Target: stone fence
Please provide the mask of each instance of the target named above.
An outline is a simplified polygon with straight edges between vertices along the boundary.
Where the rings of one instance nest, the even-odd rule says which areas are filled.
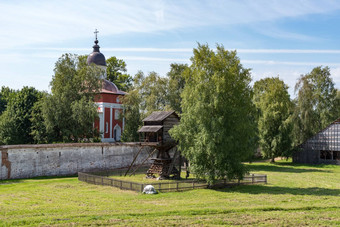
[[[139,149],[143,149],[139,155],[135,163],[136,165],[142,162],[148,155],[151,148],[146,146],[141,147],[140,143],[78,143],[74,144],[52,144],[30,145],[16,145],[0,146],[1,157],[0,168],[0,180],[37,177],[44,176],[60,176],[75,175],[79,172],[88,172],[112,169],[126,167],[130,165],[135,155],[138,153]]]

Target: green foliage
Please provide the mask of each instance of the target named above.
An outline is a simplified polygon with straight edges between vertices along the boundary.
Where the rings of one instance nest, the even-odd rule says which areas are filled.
[[[168,79],[168,100],[170,108],[178,113],[182,113],[181,106],[181,100],[182,102],[181,94],[184,88],[185,84],[185,79],[183,75],[183,72],[188,69],[188,65],[186,64],[178,64],[174,63],[170,65],[171,70],[167,73]]]
[[[188,67],[187,65],[179,64],[171,64],[171,69],[165,78],[160,76],[155,72],[150,72],[146,77],[142,71],[140,71],[136,74],[133,81],[133,85],[123,100],[125,111],[124,115],[126,122],[122,138],[125,141],[138,141],[138,135],[137,131],[142,124],[142,119],[150,114],[154,111],[174,110],[178,113],[182,112],[180,107],[181,99],[180,95],[185,85],[185,80],[183,73]]]
[[[4,87],[1,88],[0,95],[0,115],[5,111],[7,107],[7,103],[8,103],[11,97],[11,96],[15,95],[15,91],[7,87],[2,86]]]
[[[42,111],[42,108],[46,98],[49,95],[46,93],[42,93],[42,98],[38,101],[36,102],[32,108],[32,112],[30,120],[32,124],[31,126],[31,130],[30,135],[33,137],[34,143],[47,143],[48,141],[48,136],[45,124],[44,123],[44,119]]]
[[[193,50],[194,55],[191,59],[192,63],[188,70],[185,70],[184,74],[186,83],[182,95],[182,106],[181,124],[171,130],[171,135],[179,141],[179,147],[185,157],[189,159],[191,166],[191,170],[197,177],[205,179],[210,183],[217,179],[226,177],[231,178],[236,177],[241,179],[246,171],[245,167],[241,164],[241,160],[251,155],[254,149],[255,126],[252,116],[254,111],[254,107],[252,103],[252,91],[249,84],[251,81],[249,70],[242,67],[235,51],[230,52],[224,49],[222,45],[217,45],[216,53],[207,46],[198,44],[198,48]]]
[[[320,66],[315,68],[309,73],[300,77],[295,87],[295,91],[298,95],[297,97],[294,117],[296,126],[294,130],[296,135],[294,137],[296,145],[300,144],[339,117],[339,105],[336,100],[336,90],[334,87],[334,83],[332,80],[329,67],[322,67]]]
[[[292,143],[291,138],[292,125],[291,114],[293,105],[290,100],[288,92],[288,86],[277,77],[275,78],[266,78],[254,83],[254,103],[257,109],[258,133],[260,145],[262,151],[265,157],[271,158],[272,162],[274,162],[275,157],[282,156],[289,156],[287,152],[291,150]]]
[[[160,77],[156,72],[150,72],[146,78],[142,71],[139,71],[134,78],[134,83],[132,89],[128,91],[128,92],[123,99],[123,104],[125,109],[124,114],[126,122],[122,138],[124,142],[125,141],[137,141],[139,137],[137,131],[142,124],[142,119],[150,114],[154,111],[160,111],[165,110],[168,106],[167,95],[167,91],[168,79]]]
[[[155,111],[162,111],[166,109],[168,103],[167,98],[167,91],[168,79],[160,77],[156,72],[151,72],[145,77],[143,73],[139,72],[136,77],[136,84],[141,84],[137,88],[140,94],[142,102],[141,103],[141,110],[144,114],[145,117]]]
[[[132,77],[128,74],[126,74],[127,70],[126,67],[126,63],[121,59],[117,59],[116,57],[112,57],[106,60],[107,66],[106,72],[107,74],[107,79],[115,84],[119,89],[123,91],[127,91],[131,88],[132,84]]]
[[[4,97],[6,97],[6,110],[1,114],[0,119],[0,144],[25,144],[34,142],[33,138],[30,134],[31,130],[31,123],[30,119],[32,115],[32,111],[33,107],[38,100],[42,97],[42,93],[38,91],[32,87],[23,87],[21,90],[17,91],[12,90],[3,88],[2,91],[6,90]]]
[[[140,107],[141,99],[140,95],[137,90],[130,90],[128,94],[123,97],[122,101],[124,105],[124,113],[123,115],[125,119],[125,125],[122,137],[122,141],[127,142],[134,142],[139,141],[138,129],[139,129],[142,124],[141,118]]]
[[[337,93],[334,106],[334,116],[336,116],[336,118],[340,118],[340,90],[338,89],[337,88]]]
[[[97,116],[96,107],[94,103],[95,94],[98,94],[101,84],[100,76],[103,74],[103,70],[96,66],[87,66],[85,57],[69,54],[65,54],[56,62],[54,71],[55,73],[51,82],[51,86],[52,94],[47,96],[41,106],[42,108],[42,114],[48,138],[42,140],[47,140],[51,142],[73,142],[84,141],[84,139],[97,137],[96,131],[93,127],[93,122]]]

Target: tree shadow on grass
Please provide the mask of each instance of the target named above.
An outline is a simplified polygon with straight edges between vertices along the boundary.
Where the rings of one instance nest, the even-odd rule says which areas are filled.
[[[252,171],[259,171],[278,172],[289,172],[294,173],[313,172],[322,172],[324,173],[331,172],[333,171],[327,170],[323,170],[312,168],[308,168],[313,166],[300,165],[274,164],[270,165],[266,164],[257,164],[255,165],[250,165],[248,166],[251,172]],[[302,166],[307,168],[294,168],[295,167],[302,167]]]
[[[340,196],[340,189],[330,189],[317,187],[303,188],[298,188],[282,187],[276,186],[254,185],[245,185],[243,186],[239,186],[231,188],[217,189],[217,191],[230,192],[230,191],[235,192],[245,193],[252,194],[267,194],[278,195],[282,194],[301,195],[306,195],[327,196]]]
[[[50,176],[34,177],[30,178],[12,179],[8,179],[0,180],[0,185],[14,184],[19,183],[23,183],[28,181],[29,180],[38,181],[42,180],[57,179],[70,178],[74,178],[78,176],[76,175],[70,175],[66,176]]]

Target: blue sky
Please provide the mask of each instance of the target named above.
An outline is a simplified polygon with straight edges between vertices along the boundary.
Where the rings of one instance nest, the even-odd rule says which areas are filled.
[[[86,54],[91,53],[94,39],[93,31],[97,28],[99,32],[98,37],[102,52],[107,58],[115,56],[126,61],[129,74],[134,75],[139,69],[146,73],[154,71],[165,77],[171,63],[189,63],[193,48],[197,47],[197,42],[208,44],[212,49],[218,43],[231,50],[236,49],[244,67],[251,68],[253,81],[270,76],[279,76],[290,88],[290,94],[294,96],[294,86],[300,75],[310,72],[314,67],[322,65],[330,67],[333,80],[340,90],[340,1],[288,1],[264,1],[260,0],[228,1],[217,0],[213,1],[174,0],[162,1],[144,0],[118,1],[98,0],[94,1],[74,0],[25,1],[13,0],[0,0],[0,25],[1,29],[0,44],[0,86],[7,86],[18,90],[25,86],[32,86],[40,90],[50,90],[49,83],[52,79],[54,64],[63,53]]]

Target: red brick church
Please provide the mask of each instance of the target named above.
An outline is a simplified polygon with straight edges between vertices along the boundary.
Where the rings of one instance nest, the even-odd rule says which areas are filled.
[[[120,141],[122,133],[124,129],[124,118],[121,117],[123,112],[123,108],[121,98],[125,95],[125,91],[120,91],[117,86],[113,83],[105,79],[106,77],[106,61],[105,57],[99,50],[100,46],[98,45],[97,34],[96,30],[96,38],[94,42],[93,51],[87,58],[87,64],[91,64],[93,63],[105,70],[105,74],[102,78],[102,88],[99,96],[96,102],[98,107],[98,111],[99,119],[94,122],[94,127],[98,129],[101,134],[101,142],[113,142]]]

